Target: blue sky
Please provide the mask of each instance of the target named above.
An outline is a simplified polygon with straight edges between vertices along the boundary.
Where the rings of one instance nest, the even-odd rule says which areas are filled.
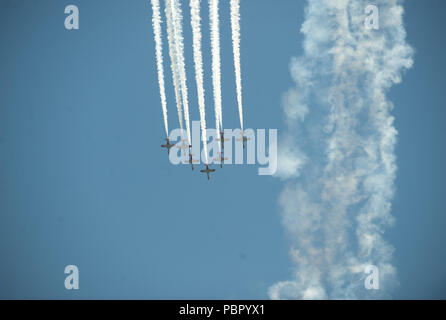
[[[285,182],[272,177],[258,176],[256,166],[230,166],[217,171],[210,182],[186,166],[172,166],[159,146],[164,136],[155,61],[150,1],[72,1],[2,1],[0,13],[0,164],[0,225],[1,231],[0,298],[210,298],[268,298],[267,289],[276,282],[289,279],[294,269],[289,257],[289,241],[282,225],[278,199]],[[444,45],[439,34],[445,27],[441,14],[445,5],[441,0],[422,1],[410,0],[404,3],[407,41],[415,50],[413,67],[405,73],[402,83],[391,88],[387,95],[394,104],[395,127],[399,131],[396,152],[398,169],[392,213],[396,220],[394,227],[386,229],[385,238],[395,247],[394,260],[400,285],[392,294],[392,298],[446,298],[446,254],[442,247],[446,239],[445,197],[444,94],[442,76],[445,72]],[[241,51],[245,126],[249,128],[276,128],[285,131],[285,117],[281,107],[282,94],[294,85],[289,70],[290,58],[302,54],[303,35],[299,31],[304,18],[305,1],[241,1]],[[229,6],[225,3],[220,8],[221,26],[223,113],[225,128],[238,128],[229,18]],[[199,120],[194,74],[188,6],[183,3],[185,52],[192,120]],[[214,124],[207,8],[203,1],[203,55],[208,124]],[[78,265],[80,274],[80,291],[69,291],[64,288],[64,267],[70,264]],[[77,4],[80,11],[80,30],[64,30],[64,7],[69,4]],[[178,126],[168,63],[165,67],[170,128]]]

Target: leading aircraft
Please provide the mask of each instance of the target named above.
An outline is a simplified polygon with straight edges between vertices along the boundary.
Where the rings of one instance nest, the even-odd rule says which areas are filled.
[[[208,180],[210,180],[210,174],[211,172],[215,172],[215,169],[209,169],[209,165],[207,163],[206,165],[206,169],[202,170],[199,171],[202,173],[206,173],[207,175]]]

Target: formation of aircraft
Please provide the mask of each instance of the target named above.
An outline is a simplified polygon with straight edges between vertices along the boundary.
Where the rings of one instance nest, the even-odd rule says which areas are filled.
[[[175,99],[181,131],[183,131],[183,123],[187,132],[187,140],[177,141],[173,143],[166,139],[167,143],[161,145],[162,149],[166,147],[169,157],[171,149],[175,146],[183,151],[174,150],[173,156],[182,155],[180,162],[184,164],[190,164],[193,171],[195,161],[191,152],[192,148],[191,143],[198,144],[202,143],[191,138],[189,104],[189,97],[186,82],[187,75],[185,71],[186,67],[184,55],[185,40],[182,34],[183,17],[181,1],[171,0],[171,5],[163,7],[158,0],[151,0],[153,33],[155,44],[155,58],[164,128],[167,136],[169,136],[168,105],[166,88],[165,75],[165,64],[163,52],[163,38],[167,32],[167,44],[173,80],[172,83],[175,90]],[[226,139],[223,128],[223,109],[222,98],[220,48],[220,32],[218,26],[220,22],[218,0],[209,2],[209,16],[211,33],[212,81],[216,130],[212,134],[215,141],[219,141],[218,146],[219,156],[215,152],[217,148],[211,150],[215,163],[219,163],[221,168],[223,167],[225,142],[232,145],[232,135]],[[195,75],[202,140],[207,144],[205,109],[206,111],[203,77],[203,68],[201,40],[201,9],[199,0],[190,1],[191,14],[190,16],[193,36],[193,50]],[[248,138],[244,136],[243,108],[242,103],[242,79],[240,57],[240,0],[230,0],[230,25],[232,41],[237,107],[230,110],[238,110],[238,116],[240,123],[241,136],[237,140],[243,142],[243,149],[245,149]],[[210,174],[216,170],[208,168],[212,160],[208,161],[209,155],[206,150],[204,163],[207,168],[200,171],[207,173],[208,180],[210,180]],[[201,159],[201,147],[199,153],[195,155],[199,164]],[[237,146],[238,154],[241,150],[239,142]],[[192,122],[193,134],[195,130]],[[163,29],[167,26],[167,31]],[[229,136],[229,131],[225,132]],[[200,131],[198,127],[198,136]]]
[[[171,144],[168,137],[166,140],[166,144],[161,145],[162,148],[166,148],[170,155],[170,149],[175,146],[180,149],[182,149],[185,155],[186,149],[189,149],[189,158],[188,162],[191,166],[194,171],[194,163],[198,163],[200,161],[193,159],[192,149],[191,145],[186,144],[186,140],[182,140],[183,143],[180,145]],[[223,156],[224,142],[230,140],[224,138],[224,133],[222,130],[220,133],[220,138],[216,140],[221,142],[222,151],[217,153],[220,155],[216,158],[214,160],[219,162],[222,169],[223,165],[223,161],[228,159]],[[202,173],[206,173],[209,181],[210,179],[210,173],[215,172],[215,169],[210,169],[208,164],[206,164],[206,168],[199,171]],[[250,139],[245,136],[243,130],[240,139],[235,139],[238,141],[243,141],[243,148],[245,148],[245,143]]]

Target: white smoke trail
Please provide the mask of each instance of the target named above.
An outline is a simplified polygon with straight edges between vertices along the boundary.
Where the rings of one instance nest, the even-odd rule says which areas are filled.
[[[189,146],[191,143],[190,125],[189,114],[188,92],[187,88],[185,67],[184,56],[184,50],[182,26],[182,13],[180,5],[178,0],[166,0],[166,4],[170,7],[172,16],[173,30],[177,64],[182,96],[182,100],[184,111],[184,119],[186,124],[186,128]]]
[[[239,9],[240,7],[239,0],[230,0],[231,17],[231,21],[232,37],[233,48],[234,62],[236,82],[237,98],[241,129],[243,130],[243,119],[242,96],[241,74],[240,57],[240,16]]]
[[[221,82],[221,73],[220,50],[219,18],[218,8],[219,2],[218,0],[210,0],[209,4],[210,26],[211,32],[212,62],[212,75],[213,81],[214,99],[214,103],[216,119],[216,125],[217,135],[220,131],[221,126],[223,129],[222,112]]]
[[[153,13],[152,21],[153,25],[154,33],[155,45],[157,66],[159,85],[161,101],[162,109],[163,113],[164,123],[166,134],[168,137],[168,130],[167,107],[165,91],[164,75],[163,64],[162,47],[161,30],[161,17],[160,13],[159,0],[151,0]]]
[[[167,28],[169,51],[169,55],[171,62],[172,80],[173,78],[174,89],[176,102],[179,121],[180,128],[183,129],[183,122],[182,109],[180,88],[179,84],[178,69],[178,65],[176,57],[175,40],[173,29],[172,14],[171,6],[170,5],[169,0],[165,0],[165,12],[167,23]]]
[[[205,156],[205,161],[208,165],[207,144],[206,126],[205,111],[205,101],[204,97],[203,76],[202,54],[201,50],[201,46],[200,5],[200,0],[190,0],[191,16],[191,23],[193,34],[193,47],[195,70],[197,87],[198,95],[198,102],[200,114],[200,118],[202,133],[203,149]]]
[[[412,66],[412,50],[405,40],[406,35],[402,20],[403,10],[399,0],[378,0],[374,2],[379,8],[380,30],[368,30],[364,27],[366,0],[309,0],[304,23],[301,30],[305,37],[303,57],[292,59],[291,72],[297,86],[284,96],[284,108],[289,126],[288,140],[281,146],[286,150],[294,150],[279,155],[279,177],[286,179],[291,179],[283,191],[279,201],[282,211],[283,223],[292,243],[291,255],[295,268],[292,280],[279,282],[270,287],[269,296],[274,299],[300,298],[309,299],[331,298],[340,299],[387,297],[396,281],[396,270],[392,263],[393,248],[383,239],[384,228],[392,224],[391,203],[394,191],[394,182],[397,169],[394,150],[397,132],[393,125],[394,118],[390,113],[393,104],[386,99],[386,92],[392,85],[401,81],[402,72]],[[379,290],[365,290],[364,285],[364,269],[367,264],[379,267]],[[307,137],[305,144],[300,145],[301,138],[295,135]]]

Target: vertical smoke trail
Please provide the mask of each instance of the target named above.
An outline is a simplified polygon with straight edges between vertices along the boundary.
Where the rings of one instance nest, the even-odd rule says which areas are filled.
[[[191,143],[190,125],[189,114],[188,93],[186,81],[186,77],[184,57],[184,48],[182,32],[182,14],[180,6],[178,0],[166,0],[166,4],[171,8],[172,19],[173,25],[173,30],[176,55],[176,59],[177,63],[181,89],[183,106],[184,110],[184,119],[186,124],[186,128],[189,146]]]
[[[217,135],[220,131],[220,127],[224,128],[223,127],[222,116],[222,108],[221,85],[221,77],[220,54],[220,40],[219,27],[218,0],[210,0],[209,3],[210,27],[211,31],[212,61],[212,75],[213,81],[214,99],[214,103],[216,119],[216,125]]]
[[[231,22],[232,36],[233,48],[234,62],[236,82],[237,98],[240,120],[241,128],[243,131],[243,119],[242,96],[241,76],[240,57],[240,16],[239,9],[240,7],[239,0],[230,0],[231,18]]]
[[[176,102],[178,114],[180,128],[183,129],[183,124],[182,109],[180,92],[178,72],[178,65],[176,57],[175,42],[173,31],[172,18],[172,13],[170,4],[169,0],[165,0],[165,12],[167,23],[167,28],[169,51],[169,55],[171,62],[172,80],[173,78],[174,89]]]
[[[303,56],[292,59],[291,70],[296,86],[284,96],[284,110],[287,117],[289,128],[288,136],[279,152],[279,177],[289,180],[279,200],[282,211],[283,224],[292,242],[291,256],[295,266],[292,279],[274,284],[269,290],[270,297],[274,299],[300,298],[309,299],[327,298],[340,299],[387,297],[395,283],[396,270],[392,263],[393,248],[383,238],[384,229],[392,224],[391,203],[394,191],[394,182],[397,168],[394,150],[397,132],[393,125],[392,104],[386,97],[386,92],[392,85],[401,81],[403,71],[412,66],[412,50],[405,40],[406,34],[402,20],[403,10],[399,0],[379,0],[374,2],[379,8],[379,30],[369,30],[364,27],[366,0],[309,0],[305,18],[301,31],[305,35]],[[368,264],[379,267],[379,290],[368,290],[364,288],[365,268]],[[303,146],[299,144],[303,135],[307,141]]]
[[[166,100],[164,79],[163,62],[162,50],[161,27],[161,20],[159,4],[159,0],[151,0],[152,5],[153,15],[152,19],[154,32],[155,45],[157,66],[159,85],[161,101],[162,109],[163,113],[164,123],[166,134],[168,137],[168,130],[167,107]]]
[[[191,16],[191,23],[193,34],[193,47],[195,70],[197,87],[198,95],[198,102],[200,114],[201,127],[202,131],[203,150],[205,154],[205,161],[208,165],[207,144],[206,126],[205,111],[205,104],[203,82],[203,68],[202,61],[201,42],[200,9],[200,0],[190,0]]]

